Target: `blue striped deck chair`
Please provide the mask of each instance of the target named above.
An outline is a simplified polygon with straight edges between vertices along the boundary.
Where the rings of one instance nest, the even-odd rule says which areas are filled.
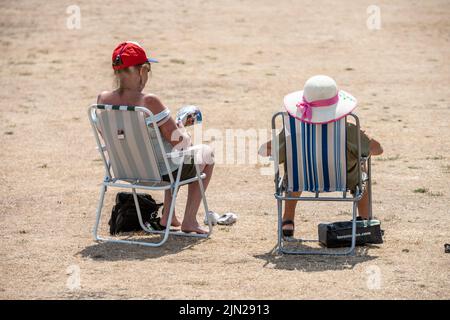
[[[277,201],[278,217],[278,252],[287,254],[330,255],[353,255],[356,243],[356,230],[357,204],[365,191],[369,192],[369,203],[371,208],[370,179],[370,157],[366,158],[361,157],[361,141],[358,135],[358,156],[361,164],[358,168],[358,175],[359,181],[355,191],[351,197],[347,195],[349,191],[346,184],[347,165],[346,160],[346,127],[347,117],[351,115],[355,120],[358,131],[360,127],[358,118],[354,113],[334,122],[323,124],[309,124],[296,119],[285,112],[279,112],[272,117],[272,144],[272,157],[275,162],[275,197]],[[352,236],[351,247],[343,251],[339,249],[330,250],[326,249],[314,250],[295,250],[286,248],[285,242],[294,239],[284,239],[282,235],[282,219],[283,203],[287,200],[310,201],[345,201],[353,203]],[[276,119],[281,116],[286,140],[286,158],[283,176],[281,176],[278,158],[278,140],[276,136]],[[363,179],[363,174],[361,166],[366,166],[367,176],[367,184]],[[302,192],[301,197],[294,197],[291,192]],[[318,240],[311,240],[295,239],[295,242],[309,242]],[[336,193],[341,196],[323,196],[325,193]],[[309,196],[304,196],[305,192],[313,193]],[[369,213],[371,218],[371,209]]]
[[[115,243],[135,244],[150,247],[159,247],[167,241],[169,235],[173,235],[202,238],[208,238],[212,232],[212,225],[202,181],[206,176],[200,172],[198,164],[195,164],[196,170],[196,176],[190,179],[181,181],[181,173],[185,157],[193,155],[199,149],[194,146],[186,150],[169,153],[166,153],[159,128],[156,123],[158,119],[147,108],[130,106],[119,106],[95,104],[88,108],[88,115],[105,170],[105,177],[101,185],[100,196],[96,212],[96,219],[93,232],[94,240]],[[167,225],[170,226],[172,221],[179,187],[196,181],[199,183],[205,213],[209,228],[209,233],[202,235],[171,231],[169,227],[162,231],[153,230],[143,223],[141,212],[136,192],[137,189],[149,191],[160,191],[171,190],[172,198]],[[112,238],[106,238],[98,235],[98,228],[100,223],[105,194],[108,187],[131,189],[136,207],[139,223],[143,230],[149,233],[164,235],[159,242],[153,242]],[[163,156],[165,165],[169,174],[170,182],[163,181],[161,171],[156,159],[155,148],[160,148]],[[176,163],[179,163],[177,177],[173,176],[169,166],[168,158],[177,158]],[[158,143],[152,142],[146,123],[154,127]]]

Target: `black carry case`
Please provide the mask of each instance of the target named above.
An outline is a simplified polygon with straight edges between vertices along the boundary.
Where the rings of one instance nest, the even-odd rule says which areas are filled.
[[[318,225],[319,242],[327,248],[347,247],[351,246],[352,234],[352,221],[342,221],[344,222],[322,223]],[[362,220],[357,222],[356,233],[356,245],[360,246],[366,244],[379,244],[383,243],[381,225],[379,220]]]
[[[121,192],[116,195],[116,204],[112,209],[111,218],[109,222],[110,230],[110,234],[113,235],[123,232],[139,231],[142,230],[138,218],[135,204],[132,193],[125,192]],[[143,221],[143,223],[149,225],[154,230],[161,230],[162,228],[159,223],[158,211],[162,204],[158,203],[148,194],[138,193],[137,195]]]

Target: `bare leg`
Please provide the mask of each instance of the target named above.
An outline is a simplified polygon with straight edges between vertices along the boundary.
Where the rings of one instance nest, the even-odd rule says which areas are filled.
[[[208,231],[200,227],[196,217],[202,198],[198,181],[193,183],[189,184],[188,189],[188,193],[186,206],[184,218],[181,227],[182,231],[187,232],[193,232],[201,234],[205,234],[209,232]],[[206,178],[202,180],[204,189],[206,191],[213,173],[214,166],[213,159],[213,152],[211,148],[205,145],[202,150],[201,157],[196,159],[197,163],[199,163],[199,168],[201,172],[206,174]]]
[[[287,221],[288,220],[294,221],[295,217],[295,212],[296,206],[298,201],[294,200],[287,200],[285,203],[285,211],[283,217],[283,221]],[[294,225],[290,224],[287,224],[283,226],[283,230],[294,230]],[[301,196],[301,192],[293,192],[290,194],[294,197],[299,197]]]
[[[360,217],[366,220],[369,219],[369,190],[367,189],[364,193],[361,199],[358,203],[358,213]]]
[[[182,231],[187,232],[195,232],[201,234],[209,233],[204,229],[202,229],[197,221],[196,217],[201,201],[201,195],[200,188],[198,182],[194,182],[196,183],[191,183],[188,187],[188,194],[184,218],[182,224]],[[203,184],[205,191],[209,183],[213,171],[214,165],[206,165],[202,171],[202,172],[206,174],[206,178],[203,180]]]
[[[358,203],[358,216],[365,220],[369,219],[369,194],[370,190],[369,183],[367,183],[366,189],[362,197]],[[363,172],[367,173],[367,167],[363,167],[362,170]]]
[[[162,226],[166,226],[169,214],[170,204],[171,206],[172,196],[170,190],[166,190],[165,192],[164,203],[163,211],[160,223]],[[177,218],[175,212],[175,208],[172,220],[171,226],[175,227],[179,227],[182,225],[181,224]]]

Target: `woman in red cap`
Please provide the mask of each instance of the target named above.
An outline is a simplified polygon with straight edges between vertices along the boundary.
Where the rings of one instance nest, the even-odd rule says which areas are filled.
[[[165,149],[167,153],[172,152],[174,147],[187,146],[191,145],[190,137],[183,129],[178,127],[175,121],[170,115],[170,111],[165,107],[157,96],[143,93],[151,68],[151,64],[158,61],[148,58],[143,48],[135,42],[125,42],[118,45],[112,54],[112,63],[117,82],[117,88],[113,91],[106,91],[99,94],[97,104],[140,106],[148,108],[155,116],[162,136]],[[174,214],[171,227],[181,227],[181,231],[203,234],[208,232],[201,228],[196,218],[197,213],[201,200],[201,195],[198,182],[188,185],[188,195],[185,214],[181,224]],[[206,190],[211,178],[214,166],[212,149],[208,146],[202,144],[200,157],[195,157],[201,169],[206,175],[203,183]],[[155,148],[155,153],[163,180],[170,181],[166,166],[160,148]],[[171,192],[166,190],[165,194],[163,214],[160,222],[162,226],[166,227],[171,200]],[[193,163],[183,165],[181,176],[182,180],[191,178],[195,176],[195,167]],[[170,169],[175,177],[178,166],[169,159]],[[151,139],[157,141],[155,130],[149,125],[149,131]]]

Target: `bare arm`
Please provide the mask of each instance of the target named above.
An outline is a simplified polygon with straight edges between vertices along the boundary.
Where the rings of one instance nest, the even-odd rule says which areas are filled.
[[[159,128],[163,138],[167,141],[178,150],[184,149],[192,145],[190,136],[188,134],[183,128],[178,127],[175,121],[172,117],[168,117],[159,123]],[[166,108],[162,103],[156,96],[152,95],[147,95],[144,99],[145,105],[155,114],[159,113],[165,110]]]
[[[375,156],[380,155],[383,153],[383,149],[381,145],[378,141],[374,139],[365,132],[366,131],[361,130],[364,135],[369,139],[369,151],[370,155],[374,155]]]
[[[259,149],[258,154],[261,156],[266,157],[271,155],[271,142],[273,141],[267,141],[267,142],[261,145]]]
[[[369,142],[369,146],[370,154],[373,155],[380,155],[383,153],[383,149],[380,143],[376,140],[372,138],[371,138]]]

